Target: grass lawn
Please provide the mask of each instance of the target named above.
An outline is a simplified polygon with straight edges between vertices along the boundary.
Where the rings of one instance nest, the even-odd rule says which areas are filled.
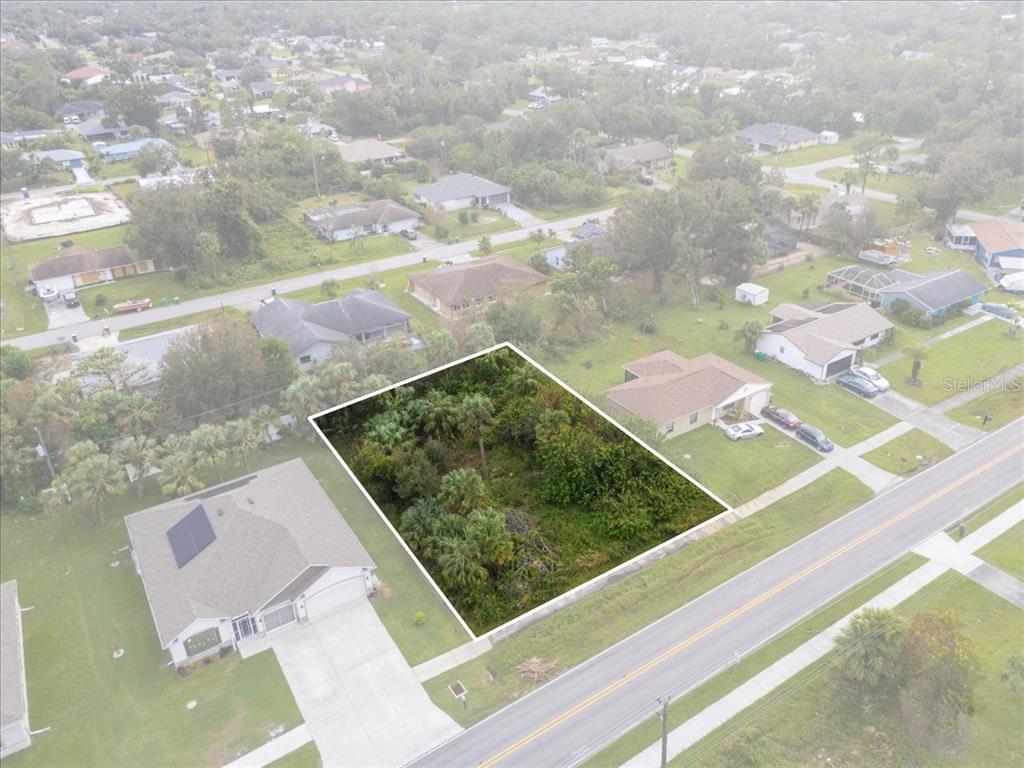
[[[474,240],[486,235],[518,228],[518,224],[513,220],[502,215],[497,211],[482,209],[465,209],[466,214],[471,217],[473,213],[479,214],[477,221],[468,220],[466,224],[461,224],[458,217],[459,211],[452,211],[445,213],[439,217],[438,222],[449,230],[449,237],[454,237],[461,241],[468,240]],[[434,226],[426,226],[424,231],[432,237],[434,236]]]
[[[298,749],[269,764],[266,768],[321,768],[322,764],[322,759],[315,743],[309,742]]]
[[[536,656],[556,664],[559,671],[569,669],[734,576],[872,498],[871,490],[845,471],[836,469],[809,485],[752,516],[719,531],[570,606],[505,641],[487,653],[426,682],[425,687],[435,703],[465,727],[530,691],[530,685],[520,680],[514,668],[524,660]],[[472,692],[465,707],[451,696],[446,685],[460,679]]]
[[[694,310],[686,299],[667,292],[667,303],[659,307],[653,302],[651,316],[658,332],[646,336],[624,322],[609,326],[603,339],[580,347],[563,359],[545,362],[553,372],[575,388],[597,401],[605,389],[624,380],[621,364],[668,347],[687,358],[711,351],[774,383],[773,402],[794,412],[800,418],[824,430],[833,441],[846,448],[895,424],[895,419],[839,387],[818,385],[805,375],[773,361],[759,361],[744,351],[742,344],[733,340],[733,333],[747,320],[757,320],[766,325],[770,322],[768,307],[751,307],[726,298],[721,305],[705,303],[700,310]],[[818,289],[828,271],[847,262],[827,257],[810,264],[802,264],[758,279],[758,283],[769,288],[771,295],[769,307],[781,302],[828,301],[836,298]]]
[[[125,162],[107,163],[103,163],[98,174],[98,178],[106,179],[123,177],[137,174],[138,172],[135,166],[132,162],[124,161]]]
[[[916,428],[861,456],[866,460],[884,470],[897,475],[908,475],[918,470],[929,466],[951,455],[953,451],[935,438]]]
[[[126,341],[139,338],[214,319],[224,314],[238,320],[244,319],[246,315],[242,311],[232,307],[228,307],[223,310],[216,309],[130,328],[119,331],[117,335],[118,341]]]
[[[948,417],[969,426],[988,431],[994,430],[1024,415],[1024,377],[1019,377],[1008,382],[1004,386],[984,394],[946,413]],[[986,415],[992,418],[986,423],[983,419]]]
[[[809,164],[855,154],[854,144],[855,138],[851,137],[840,140],[837,144],[819,144],[812,147],[781,153],[777,158],[772,155],[763,155],[759,156],[764,168],[779,167],[791,167]]]
[[[542,252],[556,245],[563,244],[565,242],[557,238],[546,238],[539,242],[526,238],[492,247],[492,255],[499,254],[528,264],[533,253]],[[484,255],[477,249],[472,252],[473,256],[480,257]]]
[[[1021,363],[1024,355],[1024,343],[1021,338],[1010,338],[1007,333],[1009,325],[995,318],[983,324],[931,346],[921,370],[919,386],[907,384],[912,362],[908,356],[880,368],[880,373],[887,378],[895,390],[912,399],[927,405],[934,405],[957,393],[972,384],[984,381]]]
[[[1024,634],[1024,612],[958,574],[948,572],[897,608],[900,615],[948,610],[957,614],[978,655],[981,673],[975,696],[977,711],[971,719],[966,742],[954,751],[941,753],[911,741],[898,711],[876,710],[869,718],[844,710],[826,668],[835,659],[832,653],[783,685],[778,691],[670,762],[670,766],[721,765],[925,765],[943,768],[958,766],[1018,766],[1024,759],[1024,712],[1001,677],[1009,657],[1020,653],[1020,639]],[[864,735],[878,732],[870,745]],[[856,754],[860,758],[851,764],[846,759]]]
[[[1015,525],[1003,534],[980,549],[975,554],[984,560],[1020,580],[1024,581],[1024,521]]]
[[[290,729],[303,721],[274,655],[266,652],[242,663],[237,654],[221,659],[183,678],[165,666],[166,654],[160,649],[141,582],[132,566],[122,514],[162,501],[153,488],[140,500],[131,492],[107,504],[107,525],[101,526],[67,511],[39,517],[5,515],[0,521],[1,580],[18,579],[21,605],[35,607],[23,616],[29,702],[33,728],[52,726],[53,730],[36,737],[31,748],[11,759],[11,766],[152,765],[168,760],[180,765],[224,765],[240,751],[262,746],[275,724]],[[113,650],[124,648],[123,658],[112,659]],[[186,701],[198,701],[194,710],[186,710]]]
[[[659,450],[688,474],[719,494],[730,505],[737,506],[776,486],[820,461],[821,455],[770,426],[766,426],[763,438],[736,442],[728,440],[720,428],[708,425],[666,441]]]
[[[672,702],[669,707],[668,717],[670,729],[676,728],[775,662],[868,601],[926,562],[925,558],[910,553],[852,588],[741,660],[727,671],[722,672]],[[659,739],[661,734],[660,719],[656,716],[637,727],[583,763],[583,768],[602,768],[621,765]]]
[[[976,511],[963,521],[966,536],[996,517],[1015,503],[1024,499],[1024,481]],[[953,534],[957,530],[959,523],[946,529],[947,533]]]
[[[180,159],[184,161],[190,161],[193,167],[197,167],[206,166],[213,155],[212,151],[208,153],[192,141],[188,141],[176,147],[176,152]]]
[[[989,279],[983,268],[976,262],[971,254],[947,248],[943,242],[938,242],[931,236],[927,234],[916,234],[911,237],[910,257],[912,261],[902,267],[922,274],[932,271],[954,269],[962,269],[972,274],[982,280],[987,284]],[[939,248],[939,254],[930,254],[926,252],[926,248]]]
[[[42,239],[7,245],[0,248],[0,292],[3,296],[4,310],[0,322],[0,338],[6,339],[47,330],[47,316],[41,300],[35,294],[23,291],[28,279],[28,269],[31,264],[57,255],[62,241],[70,239],[77,245],[100,249],[112,247],[123,242],[127,228],[122,225],[68,236]]]
[[[887,176],[883,174],[869,176],[866,187],[867,189],[899,195],[904,195],[912,191],[914,187],[914,177],[904,174],[894,174]],[[819,178],[839,182],[843,176],[846,169],[839,167],[827,169],[817,174]],[[851,191],[860,192],[860,185],[859,181],[851,187]],[[855,169],[851,169],[856,173],[860,172]]]
[[[608,187],[605,201],[595,205],[561,206],[554,206],[547,208],[532,208],[528,209],[537,217],[549,221],[553,221],[582,215],[615,207],[625,196],[641,188],[637,183],[619,187]]]

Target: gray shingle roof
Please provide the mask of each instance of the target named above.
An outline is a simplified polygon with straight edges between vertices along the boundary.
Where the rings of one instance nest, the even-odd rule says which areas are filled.
[[[879,293],[897,293],[904,292],[912,296],[932,310],[941,310],[967,300],[987,290],[987,286],[973,275],[961,269],[947,271],[937,271],[907,279],[879,289]]]
[[[197,619],[230,618],[260,609],[311,566],[372,568],[376,565],[302,459],[294,459],[238,480],[127,516],[125,520],[162,646],[166,647]],[[202,503],[217,538],[183,566],[178,568],[166,531]]]
[[[475,300],[516,290],[545,282],[547,278],[541,273],[522,263],[500,256],[490,256],[466,263],[414,274],[409,277],[409,282],[431,293],[448,305],[463,305]]]
[[[655,141],[635,144],[611,149],[608,153],[616,159],[619,165],[652,162],[671,158],[672,154],[662,142]]]
[[[780,333],[802,351],[807,359],[823,366],[844,350],[855,349],[855,344],[872,335],[884,332],[893,327],[892,323],[865,303],[832,303],[812,310],[790,304],[781,304],[771,311],[772,316],[780,320],[764,329],[765,333]]]
[[[281,338],[286,342],[294,355],[298,355],[319,342],[335,343],[363,333],[370,334],[408,321],[412,317],[386,297],[372,290],[356,288],[342,297],[315,304],[290,299],[278,298],[262,307],[252,315],[251,322],[261,335]]]
[[[38,282],[42,280],[74,275],[90,271],[125,266],[137,263],[143,260],[137,252],[126,244],[107,249],[94,251],[79,247],[74,247],[66,249],[53,258],[31,264],[28,271],[31,281]]]
[[[416,212],[392,200],[378,200],[365,205],[352,205],[336,206],[311,210],[304,213],[307,219],[316,222],[319,227],[331,231],[347,229],[352,227],[365,226],[379,227],[383,225],[420,218]]]
[[[18,600],[17,584],[14,580],[0,584],[0,727],[21,721],[27,713],[27,694],[25,686],[25,674],[21,617]]]
[[[468,173],[458,173],[440,179],[436,182],[414,189],[414,195],[435,204],[471,197],[487,197],[510,192],[508,188],[498,184]]]

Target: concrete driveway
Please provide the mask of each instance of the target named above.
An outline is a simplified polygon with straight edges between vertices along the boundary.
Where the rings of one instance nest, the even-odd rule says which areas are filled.
[[[68,308],[64,303],[62,298],[58,297],[56,301],[52,303],[43,302],[48,318],[48,328],[53,329],[67,327],[88,321],[88,317],[82,307]]]
[[[327,768],[338,766],[400,766],[431,747],[460,732],[460,727],[447,715],[434,706],[366,598],[361,598],[305,625],[290,628],[268,638]]]

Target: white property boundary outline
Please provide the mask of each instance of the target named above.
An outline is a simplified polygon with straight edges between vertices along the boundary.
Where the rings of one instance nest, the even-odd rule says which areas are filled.
[[[366,498],[439,596],[473,641],[488,638],[547,608],[556,601],[563,600],[632,565],[639,560],[659,550],[668,548],[685,537],[689,537],[733,512],[733,508],[701,483],[688,475],[659,452],[644,442],[510,342],[503,342],[445,364],[308,416],[307,420]],[[654,546],[529,610],[478,636],[469,626],[421,562],[315,421],[324,416],[472,360],[506,348],[511,350],[548,377],[609,423],[659,460],[665,465],[713,499],[723,508],[720,513]],[[564,608],[576,602],[570,598]]]

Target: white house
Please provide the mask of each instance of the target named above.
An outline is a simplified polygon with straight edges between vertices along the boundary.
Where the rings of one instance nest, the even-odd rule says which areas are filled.
[[[338,606],[372,594],[374,562],[302,459],[295,459],[190,496],[176,499],[126,517],[133,561],[142,579],[160,643],[176,666],[186,665],[294,623],[309,622]]]
[[[774,322],[762,331],[756,345],[757,352],[806,374],[819,381],[824,381],[845,371],[855,362],[857,351],[880,344],[893,324],[865,303],[832,303],[813,310],[791,304],[780,304],[771,311]]]
[[[21,614],[16,581],[8,581],[0,585],[0,759],[31,746],[31,737],[28,715],[28,705]]]
[[[829,130],[824,130],[819,133],[819,143],[827,145],[833,145],[838,144],[840,136],[837,132]]]
[[[440,179],[434,183],[419,187],[414,190],[414,198],[417,203],[430,206],[439,211],[451,211],[471,207],[487,208],[510,202],[510,193],[509,188],[468,173],[458,173]]]
[[[304,211],[303,216],[306,223],[318,236],[333,242],[347,241],[362,235],[375,235],[401,232],[418,228],[422,218],[414,211],[391,200],[378,200],[364,205],[355,204],[325,207]]]
[[[769,288],[751,283],[741,283],[736,286],[734,297],[737,302],[758,306],[766,304],[769,299]]]

